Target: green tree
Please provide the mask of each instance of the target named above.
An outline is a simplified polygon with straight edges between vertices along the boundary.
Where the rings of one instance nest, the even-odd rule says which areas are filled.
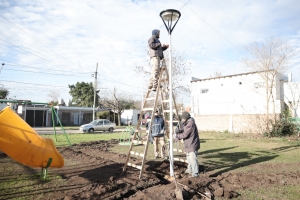
[[[92,107],[94,103],[94,88],[92,82],[88,83],[82,82],[77,82],[76,85],[68,85],[70,89],[70,92],[69,92],[72,97],[72,102],[76,103],[77,107],[78,106]],[[95,104],[96,108],[98,106],[99,98],[98,91],[96,91],[96,100]]]
[[[1,89],[0,90],[0,99],[4,99],[7,98],[8,94],[9,96],[9,91],[7,89],[3,88]]]

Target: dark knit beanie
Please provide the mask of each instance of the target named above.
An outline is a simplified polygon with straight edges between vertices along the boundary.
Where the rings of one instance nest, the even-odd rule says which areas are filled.
[[[190,118],[191,117],[190,114],[191,113],[189,113],[185,111],[186,112],[183,112],[181,117],[183,117],[181,118],[186,120]]]

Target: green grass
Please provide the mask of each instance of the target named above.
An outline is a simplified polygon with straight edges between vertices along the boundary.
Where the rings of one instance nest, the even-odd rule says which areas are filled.
[[[118,132],[110,133],[106,132],[104,133],[96,132],[98,133],[93,133],[75,134],[67,134],[68,137],[71,143],[72,144],[84,142],[94,141],[103,140],[120,139],[122,136],[122,132]],[[63,134],[57,134],[57,142],[55,136],[56,135],[42,135],[42,137],[49,138],[51,138],[54,142],[56,146],[68,146],[68,141],[65,135]]]
[[[268,189],[262,188],[258,188],[254,190],[251,190],[247,189],[243,191],[240,191],[241,196],[237,199],[246,200],[266,200],[264,199],[273,200],[279,200],[277,199],[284,200],[290,200],[294,199],[295,200],[300,198],[300,189],[299,185],[291,185],[287,186],[277,186],[269,187]]]

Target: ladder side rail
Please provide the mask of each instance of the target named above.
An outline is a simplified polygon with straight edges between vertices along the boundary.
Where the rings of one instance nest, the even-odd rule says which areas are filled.
[[[142,119],[144,112],[143,110],[146,104],[147,100],[145,100],[149,97],[150,91],[148,90],[145,98],[144,99],[143,106],[142,106],[138,122],[137,127],[136,129],[139,130],[140,128]]]
[[[151,119],[150,123],[148,127],[149,127],[149,132],[147,136],[147,141],[144,151],[144,156],[142,160],[142,164],[139,178],[141,179],[143,174],[144,168],[145,163],[148,149],[152,126],[155,112],[155,110],[157,106],[157,104],[159,93],[161,90],[160,86],[161,84],[162,73],[161,72],[159,78],[158,83],[155,100],[152,112]]]
[[[130,146],[126,159],[125,164],[123,168],[123,172],[126,171],[126,170],[130,156],[130,152],[131,152],[134,145],[134,144],[133,140],[137,140],[136,139],[137,132],[135,130],[134,133],[132,140],[131,138],[131,142]],[[145,107],[146,101],[146,97],[147,99],[150,93],[149,89],[148,91],[145,98],[143,103],[143,107],[141,109],[140,116],[138,121],[137,130],[139,130],[142,117],[143,113],[144,113],[143,108]]]

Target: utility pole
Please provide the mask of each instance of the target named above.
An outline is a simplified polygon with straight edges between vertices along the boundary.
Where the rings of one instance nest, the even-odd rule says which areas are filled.
[[[115,106],[116,102],[115,97],[115,86],[114,89],[114,124],[115,122]]]
[[[96,71],[94,75],[95,79],[94,80],[94,96],[93,111],[93,122],[95,119],[95,105],[96,101],[97,89],[97,76],[98,62],[96,66]]]

